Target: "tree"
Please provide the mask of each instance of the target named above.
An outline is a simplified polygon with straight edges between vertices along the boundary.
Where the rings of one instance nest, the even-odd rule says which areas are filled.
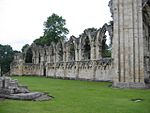
[[[10,64],[13,60],[14,54],[12,47],[8,45],[1,45],[0,43],[0,60],[1,72],[3,73],[7,73],[10,69]]]
[[[69,33],[69,31],[65,26],[66,22],[65,19],[62,18],[62,16],[58,16],[57,14],[53,14],[46,19],[48,20],[44,22],[44,28],[45,26],[44,31],[44,35],[40,37],[41,38],[35,40],[34,42],[38,45],[43,45],[41,46],[46,45],[50,45],[52,41],[53,42],[57,43],[60,39],[65,39],[67,34]]]
[[[22,48],[22,50],[21,48],[22,52],[24,52],[26,48],[27,49],[30,45],[29,44],[25,44]]]

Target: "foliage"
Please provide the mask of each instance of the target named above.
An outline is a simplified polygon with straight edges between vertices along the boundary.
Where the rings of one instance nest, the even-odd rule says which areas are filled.
[[[102,41],[102,56],[103,58],[110,57],[111,57],[111,52],[112,54],[111,49],[111,44],[109,45],[107,45],[106,41],[106,37],[104,37],[104,39]]]
[[[111,57],[111,52],[112,54],[111,49],[111,47],[106,44],[107,43],[102,43],[103,47],[102,45],[102,56],[103,58],[110,57]]]
[[[91,27],[93,28],[88,28],[84,30],[84,32],[89,31],[93,32],[97,31],[97,28]]]
[[[0,102],[0,113],[150,113],[150,90],[146,90],[126,89],[120,89],[108,87],[112,83],[100,82],[91,82],[83,81],[65,80],[53,79],[37,77],[14,77],[17,79],[24,85],[28,85],[31,91],[34,91],[47,92],[51,95],[55,97],[55,98],[50,101],[37,102],[33,101],[23,101],[7,100]],[[141,102],[135,102],[130,100],[136,98],[141,98],[145,100]]]
[[[2,75],[3,73],[7,73],[10,69],[10,64],[13,60],[13,57],[14,53],[12,47],[8,45],[1,45],[0,43],[0,63]]]
[[[111,57],[112,52],[111,51],[110,49],[107,49],[102,51],[102,56],[103,58],[110,57]]]
[[[15,53],[13,54],[18,53],[22,53],[20,51],[14,50],[13,52]]]
[[[65,19],[64,19],[60,16],[57,15],[57,14],[53,14],[46,19],[48,20],[44,22],[44,28],[45,26],[44,31],[44,35],[40,37],[41,38],[35,40],[34,42],[38,45],[43,45],[41,46],[46,45],[50,45],[52,41],[53,42],[57,42],[61,39],[65,39],[67,34],[68,34],[69,31],[68,30],[65,26],[66,22],[65,23]]]
[[[28,49],[29,45],[30,44],[26,44],[22,47],[21,51],[22,50],[23,53],[27,47]]]

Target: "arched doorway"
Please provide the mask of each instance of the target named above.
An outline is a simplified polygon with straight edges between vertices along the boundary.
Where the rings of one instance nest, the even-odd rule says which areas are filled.
[[[91,56],[91,50],[90,41],[88,36],[86,36],[84,40],[83,38],[83,46],[82,51],[83,59],[86,60],[90,60]]]
[[[33,58],[33,54],[31,48],[28,48],[28,49],[25,54],[25,63],[33,63],[32,58]]]

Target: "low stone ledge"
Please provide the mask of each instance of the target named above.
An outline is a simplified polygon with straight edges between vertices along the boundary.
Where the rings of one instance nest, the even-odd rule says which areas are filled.
[[[117,82],[119,83],[115,83],[114,82],[113,87],[122,88],[132,88],[139,89],[143,89],[147,88],[145,84],[146,83],[142,83],[138,82],[139,83],[133,82],[128,82],[130,83],[122,82],[121,83]]]
[[[48,95],[47,93],[35,92],[29,92],[31,93],[26,93],[12,94],[9,95],[5,94],[0,94],[0,98],[8,99],[21,100],[28,100],[39,101],[50,100],[54,97]]]
[[[8,99],[21,100],[31,100],[38,101],[49,100],[53,98],[53,97],[48,95],[47,93],[37,92],[31,92],[29,91],[27,86],[23,86],[19,85],[17,80],[13,80],[9,77],[0,77],[0,80],[3,80],[1,81],[0,82],[1,85],[0,90],[0,98]]]

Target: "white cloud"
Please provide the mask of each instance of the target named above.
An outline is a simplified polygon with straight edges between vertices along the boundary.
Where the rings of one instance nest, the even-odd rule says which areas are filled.
[[[66,21],[67,27],[70,31],[69,35],[73,35],[77,36],[82,33],[84,29],[91,27],[95,27],[97,28],[101,27],[104,23],[109,22],[110,18],[110,15],[108,5],[109,0],[0,0],[0,43],[3,44],[7,44],[11,45],[14,49],[21,50],[22,46],[26,44],[27,43],[31,44],[34,39],[39,38],[43,33],[43,22],[46,21],[47,17],[51,15],[53,13],[55,13],[63,17]]]

